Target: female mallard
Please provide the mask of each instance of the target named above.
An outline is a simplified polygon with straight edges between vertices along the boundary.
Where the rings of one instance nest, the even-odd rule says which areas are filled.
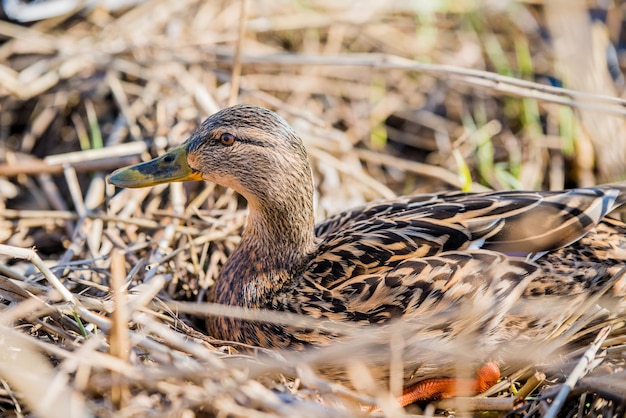
[[[403,197],[347,211],[314,226],[312,174],[306,152],[300,138],[280,116],[264,108],[243,105],[225,109],[209,117],[181,146],[159,158],[114,172],[109,181],[119,187],[143,187],[172,181],[206,180],[233,188],[247,199],[250,214],[240,244],[224,266],[213,290],[212,301],[223,304],[286,311],[335,321],[359,324],[383,324],[393,319],[411,320],[425,310],[444,309],[486,283],[490,277],[511,284],[495,291],[503,294],[516,289],[528,298],[550,294],[589,294],[607,286],[626,259],[626,224],[603,219],[606,214],[626,202],[626,183],[554,192],[528,192],[450,193]],[[297,329],[258,322],[249,322],[226,317],[212,317],[207,320],[208,331],[213,337],[266,347],[293,348],[326,344],[334,335],[313,329]],[[407,384],[420,377],[407,366]]]

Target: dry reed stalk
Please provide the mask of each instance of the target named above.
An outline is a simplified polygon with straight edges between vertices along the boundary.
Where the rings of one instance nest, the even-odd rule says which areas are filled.
[[[353,54],[330,57],[300,54],[296,56],[288,55],[242,56],[242,61],[246,64],[277,64],[283,66],[295,65],[299,66],[316,65],[339,67],[359,67],[376,68],[384,70],[395,69],[420,72],[448,77],[461,82],[485,88],[499,93],[536,99],[552,103],[561,104],[597,112],[615,115],[626,115],[626,100],[613,96],[554,87],[500,75],[491,72],[441,65],[417,63],[399,56],[372,54]]]
[[[126,275],[124,254],[119,250],[114,250],[111,255],[111,283],[114,305],[114,309],[111,318],[112,326],[109,339],[110,347],[110,354],[124,362],[128,362],[130,350],[130,344],[128,336],[128,325],[130,317],[127,304],[126,295]],[[111,388],[111,398],[113,403],[117,409],[122,409],[127,405],[130,394],[130,388],[121,381],[120,376],[113,374],[112,379],[119,382],[113,384]]]
[[[240,57],[241,57],[242,46],[244,41],[248,10],[248,0],[240,0],[240,13],[238,21],[239,22],[238,35],[235,49],[235,53],[232,66],[232,70],[230,84],[230,93],[228,103],[229,107],[237,104],[239,93],[241,73],[242,69]]]

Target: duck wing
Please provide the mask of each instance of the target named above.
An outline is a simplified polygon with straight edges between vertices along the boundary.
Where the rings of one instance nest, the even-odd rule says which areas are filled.
[[[292,304],[290,310],[297,306],[297,312],[309,316],[356,324],[382,324],[396,318],[401,318],[417,320],[453,309],[459,309],[468,301],[480,301],[480,305],[488,311],[479,316],[485,321],[499,321],[523,293],[530,282],[538,277],[540,271],[536,264],[500,253],[484,250],[470,250],[465,252],[451,251],[432,257],[407,259],[400,262],[393,268],[379,274],[365,274],[345,280],[326,277],[322,279],[310,270],[304,274],[299,286],[293,290],[296,304]],[[500,306],[499,313],[493,310],[493,306]]]
[[[431,194],[422,194],[414,196],[403,196],[389,200],[376,201],[364,206],[354,208],[328,217],[315,226],[315,234],[320,239],[330,236],[343,230],[351,228],[355,225],[376,218],[392,219],[402,213],[417,210],[422,207],[432,204],[445,202],[448,196],[452,197],[467,194],[460,192],[449,192],[451,193]]]
[[[626,192],[626,182],[617,184],[586,188],[573,189],[560,192],[538,192],[534,193],[516,192],[502,192],[485,195],[481,199],[492,200],[492,206],[477,216],[468,218],[463,213],[448,219],[453,222],[457,219],[469,229],[474,230],[476,221],[479,228],[486,220],[499,218],[503,220],[498,230],[484,240],[482,248],[504,252],[509,254],[524,255],[552,250],[564,247],[577,241],[584,236],[592,229],[610,212],[624,204]],[[465,205],[464,198],[458,198],[456,204]]]
[[[391,263],[413,256],[423,257],[451,250],[463,250],[469,248],[483,248],[521,256],[553,250],[575,242],[591,230],[608,213],[626,202],[626,183],[616,183],[595,187],[574,189],[557,192],[534,192],[512,191],[480,193],[457,193],[431,194],[380,202],[342,213],[328,219],[316,227],[316,234],[322,241],[318,254],[321,258],[327,254],[332,261],[341,255],[350,259],[361,256],[373,258],[380,254]],[[387,261],[373,263],[369,261],[358,265],[376,269],[384,266]],[[320,264],[313,262],[318,269]]]

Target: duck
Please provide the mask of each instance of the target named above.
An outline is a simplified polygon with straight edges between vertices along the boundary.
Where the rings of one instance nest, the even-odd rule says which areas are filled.
[[[248,218],[239,243],[224,265],[209,293],[208,301],[231,306],[287,312],[370,330],[394,324],[419,321],[420,315],[461,307],[472,297],[486,292],[499,301],[514,301],[488,317],[492,338],[503,342],[526,334],[528,339],[551,332],[556,326],[541,325],[541,319],[513,312],[511,307],[520,302],[554,296],[586,298],[611,288],[616,307],[624,300],[624,288],[617,285],[626,256],[626,224],[606,216],[626,203],[626,182],[556,191],[529,191],[449,192],[412,195],[374,202],[336,214],[316,224],[314,214],[314,186],[311,166],[303,141],[283,118],[271,110],[253,105],[239,105],[218,111],[200,124],[180,146],[154,159],[114,171],[107,181],[120,188],[146,187],[169,182],[208,181],[233,189],[247,200]],[[338,332],[212,315],[206,319],[206,334],[218,339],[279,350],[298,350],[327,346],[342,338]],[[420,365],[404,360],[402,405],[419,400],[455,395],[455,379],[427,378],[417,372]],[[470,385],[473,391],[483,391],[500,379],[499,365],[487,359]],[[440,333],[455,334],[454,325],[437,328]],[[390,371],[380,364],[380,377],[388,376]]]

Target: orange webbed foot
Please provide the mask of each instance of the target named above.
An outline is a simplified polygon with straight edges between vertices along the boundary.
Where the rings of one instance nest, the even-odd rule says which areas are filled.
[[[472,379],[462,378],[437,378],[425,380],[404,389],[402,395],[397,399],[401,406],[405,406],[418,401],[425,401],[458,396],[471,396],[485,391],[495,384],[500,379],[500,369],[495,363],[491,362],[479,369],[476,373],[476,377]]]

